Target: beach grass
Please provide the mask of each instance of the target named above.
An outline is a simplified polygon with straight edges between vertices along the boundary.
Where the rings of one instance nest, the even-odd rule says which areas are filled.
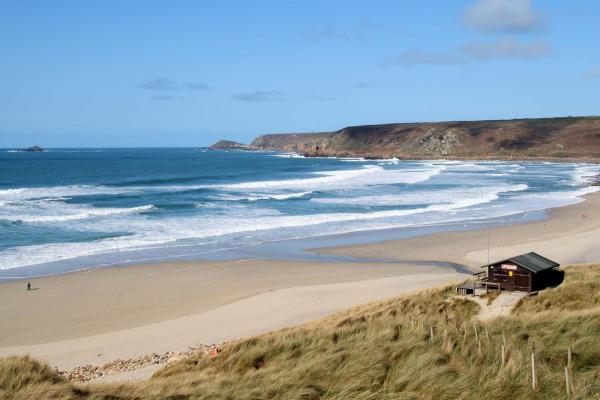
[[[148,381],[124,384],[73,384],[66,382],[48,367],[27,357],[0,359],[0,398],[5,399],[279,399],[507,399],[598,399],[600,389],[600,265],[565,267],[565,279],[561,286],[522,300],[510,316],[479,322],[476,318],[479,306],[468,299],[456,297],[450,287],[426,291],[352,309],[308,324],[250,338],[226,345],[217,357],[192,356],[170,364],[159,371]],[[535,389],[532,383],[532,353],[535,359]],[[567,377],[570,389],[567,395]]]

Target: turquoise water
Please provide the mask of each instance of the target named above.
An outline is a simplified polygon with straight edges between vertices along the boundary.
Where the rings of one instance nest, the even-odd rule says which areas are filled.
[[[581,201],[581,196],[596,189],[585,185],[600,169],[597,165],[574,163],[414,161],[309,158],[271,152],[212,151],[190,149],[55,149],[42,153],[28,153],[0,150],[0,276],[28,276],[102,265],[175,258],[185,255],[203,260],[211,255],[283,240],[308,238],[352,232],[461,223],[468,225],[485,219],[520,214]]]

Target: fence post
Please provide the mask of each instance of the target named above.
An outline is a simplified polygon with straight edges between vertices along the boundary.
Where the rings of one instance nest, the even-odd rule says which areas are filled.
[[[434,336],[433,329],[432,325],[430,325],[430,343],[433,344],[434,340]]]
[[[535,390],[537,385],[535,369],[535,354],[533,351],[531,354],[531,375],[532,381],[531,379],[533,391],[534,390]]]
[[[566,366],[564,370],[565,372],[566,392],[567,397],[569,397],[571,391],[570,389],[569,374],[569,370]]]
[[[501,350],[501,369],[503,369],[505,360],[505,347],[506,346],[502,345]]]
[[[567,366],[570,370],[571,367],[572,361],[572,351],[570,346],[568,347],[567,362]]]

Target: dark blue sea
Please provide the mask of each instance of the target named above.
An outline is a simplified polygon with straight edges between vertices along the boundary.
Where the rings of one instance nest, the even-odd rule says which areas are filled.
[[[597,189],[586,185],[591,177],[600,173],[599,166],[577,163],[418,161],[311,158],[271,152],[213,151],[206,149],[54,149],[41,153],[0,150],[0,277],[19,277],[61,272],[97,266],[182,258],[209,259],[215,255],[295,239],[315,238],[354,232],[375,232],[379,230],[457,224],[475,224],[483,220],[521,214],[580,202],[582,196]]]

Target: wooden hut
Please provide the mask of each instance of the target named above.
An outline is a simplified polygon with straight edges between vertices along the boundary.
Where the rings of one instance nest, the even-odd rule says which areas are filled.
[[[534,252],[525,254],[492,263],[491,264],[482,266],[482,268],[487,268],[487,273],[483,272],[475,275],[480,279],[475,282],[474,289],[478,287],[484,287],[487,289],[495,289],[509,291],[535,292],[556,284],[559,278],[556,270],[559,264]]]

